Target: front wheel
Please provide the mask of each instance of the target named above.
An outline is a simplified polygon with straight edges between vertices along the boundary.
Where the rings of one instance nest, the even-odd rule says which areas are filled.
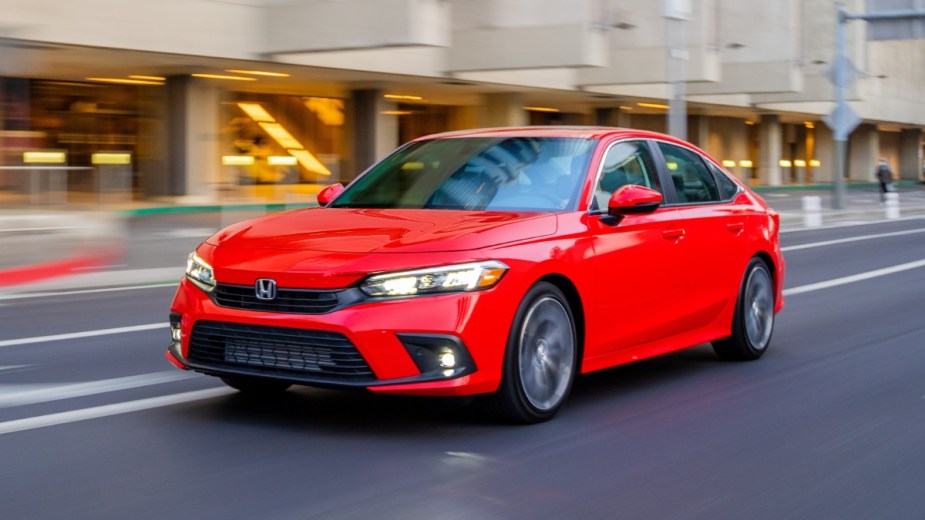
[[[573,314],[563,293],[554,285],[541,281],[530,289],[519,306],[509,336],[505,357],[502,382],[497,393],[490,397],[488,410],[506,419],[523,423],[533,423],[545,421],[554,416],[568,396],[574,379],[577,365],[577,340]]]
[[[759,258],[753,258],[748,265],[738,298],[733,319],[732,336],[713,342],[713,349],[719,357],[732,360],[754,360],[760,358],[766,351],[770,343],[774,323],[775,289],[767,264]]]

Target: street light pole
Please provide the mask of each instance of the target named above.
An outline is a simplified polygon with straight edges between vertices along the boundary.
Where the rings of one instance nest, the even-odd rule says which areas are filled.
[[[842,113],[846,110],[850,112],[850,108],[845,99],[845,90],[851,79],[849,70],[853,71],[853,66],[846,56],[846,47],[845,36],[847,17],[844,3],[838,2],[836,6],[835,47],[836,58],[833,67],[833,79],[835,86],[835,100],[836,108],[832,115]],[[834,122],[833,129],[835,148],[833,190],[833,209],[844,209],[846,196],[845,177],[847,162],[847,141],[851,131],[856,124],[849,128],[846,122],[840,121],[838,117],[833,117]]]

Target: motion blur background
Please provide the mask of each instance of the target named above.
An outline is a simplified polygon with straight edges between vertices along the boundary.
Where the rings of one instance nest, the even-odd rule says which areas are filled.
[[[857,192],[876,188],[874,171],[881,156],[887,160],[901,188],[911,189],[922,180],[925,118],[925,19],[893,22],[845,21],[847,66],[842,77],[849,137],[840,139],[824,121],[836,105],[835,75],[837,2],[827,0],[335,0],[0,0],[0,288],[76,272],[181,265],[184,251],[223,225],[270,211],[316,204],[314,195],[323,185],[350,180],[401,144],[421,135],[477,127],[550,124],[623,126],[670,133],[699,145],[736,176],[760,190],[784,190],[790,197],[771,201],[782,213],[800,206],[792,188],[817,189],[825,199],[845,143],[844,181]],[[853,0],[841,5],[847,13],[925,12],[925,0]],[[153,229],[139,216],[181,213],[189,217],[159,220]],[[877,196],[864,196],[852,209],[876,210]],[[902,197],[906,215],[914,202],[925,209],[921,193]],[[844,211],[838,183],[833,208]]]
[[[349,180],[404,141],[430,133],[485,126],[568,124],[622,126],[668,132],[666,113],[674,82],[679,82],[687,110],[687,137],[723,163],[732,173],[758,187],[832,182],[833,132],[820,120],[833,109],[833,87],[827,76],[834,57],[835,2],[831,0],[699,0],[667,2],[626,0],[338,0],[3,0],[0,4],[0,167],[0,201],[4,207],[131,205],[141,202],[196,203],[234,200],[307,201],[320,185]],[[921,180],[925,110],[925,39],[871,40],[867,23],[856,21],[848,25],[848,54],[858,68],[846,96],[863,122],[850,135],[848,181],[873,182],[877,159],[885,156],[899,179]],[[845,7],[854,12],[923,8],[921,0],[852,0]],[[666,17],[663,3],[686,11],[677,19]]]

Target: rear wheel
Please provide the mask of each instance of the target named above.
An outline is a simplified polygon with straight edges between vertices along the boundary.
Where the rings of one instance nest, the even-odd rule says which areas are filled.
[[[221,379],[225,384],[245,394],[255,396],[272,395],[281,393],[287,390],[291,385],[290,383],[275,380],[242,376],[222,376]]]
[[[576,331],[572,312],[564,295],[556,286],[545,282],[540,282],[530,289],[518,308],[509,337],[506,350],[502,382],[497,393],[489,398],[489,411],[506,419],[523,423],[533,423],[547,420],[553,417],[566,399],[573,383],[577,365],[577,348]]]
[[[773,331],[775,299],[775,289],[767,263],[758,258],[753,258],[749,264],[739,294],[733,319],[732,336],[713,342],[713,348],[719,357],[732,360],[752,360],[760,358],[768,348]]]

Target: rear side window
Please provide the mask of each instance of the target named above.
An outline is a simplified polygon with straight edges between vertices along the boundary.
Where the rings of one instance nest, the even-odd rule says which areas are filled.
[[[718,189],[721,200],[725,201],[730,200],[738,193],[739,187],[728,175],[715,165],[708,161],[707,163],[717,181]]]
[[[700,156],[694,152],[678,146],[662,142],[657,143],[665,159],[667,168],[675,188],[679,203],[685,204],[690,203],[715,202],[721,200],[715,179]]]

